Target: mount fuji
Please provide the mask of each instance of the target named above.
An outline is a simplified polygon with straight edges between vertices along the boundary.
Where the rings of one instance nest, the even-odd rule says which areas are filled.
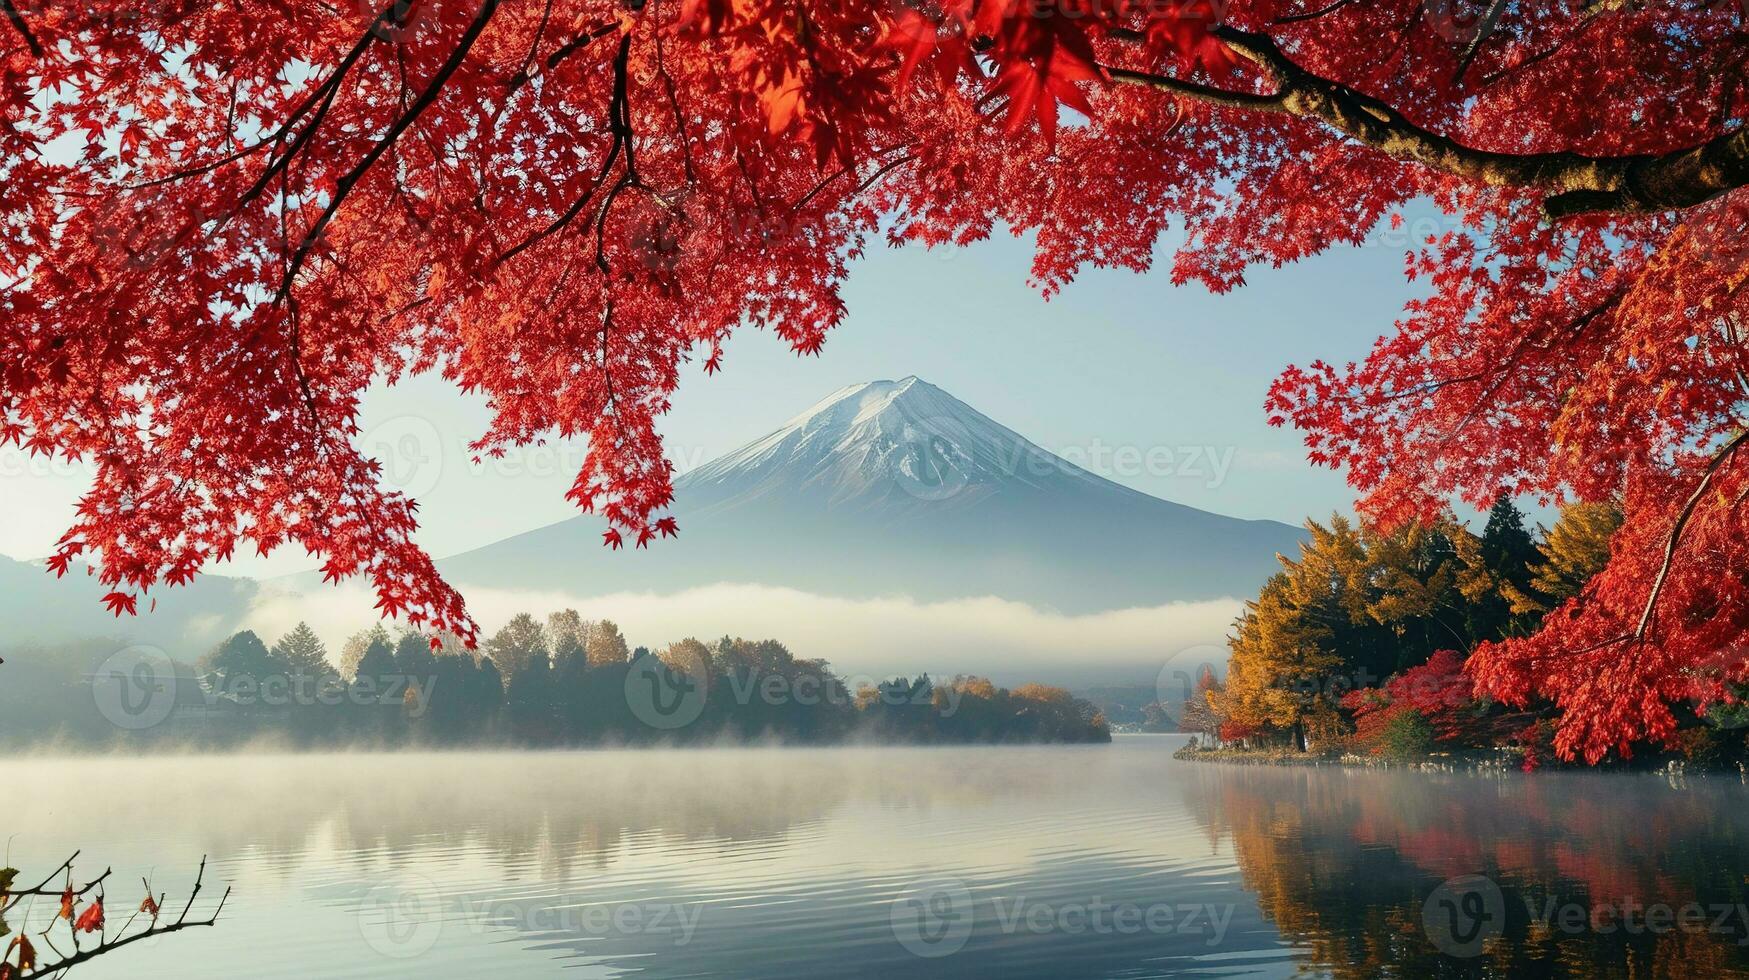
[[[456,585],[558,590],[582,596],[631,591],[665,593],[720,583],[749,583],[850,598],[904,596],[924,602],[993,596],[1071,614],[1252,594],[1277,567],[1276,553],[1293,551],[1302,533],[1283,523],[1234,519],[1170,502],[1118,485],[1047,451],[927,382],[913,377],[854,385],[836,391],[769,434],[677,478],[674,507],[682,535],[646,550],[604,554],[601,520],[580,516],[440,561],[440,569]]]

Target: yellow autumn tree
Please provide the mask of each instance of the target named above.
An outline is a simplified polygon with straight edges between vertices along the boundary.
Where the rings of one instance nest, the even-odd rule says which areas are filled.
[[[1580,593],[1593,576],[1607,564],[1610,552],[1610,541],[1622,522],[1622,511],[1612,502],[1575,503],[1563,508],[1554,526],[1544,532],[1544,540],[1536,546],[1544,559],[1535,567],[1530,590],[1514,590],[1511,596],[1514,613],[1543,613]]]
[[[1341,672],[1346,662],[1338,647],[1340,633],[1350,623],[1367,615],[1367,560],[1360,533],[1345,519],[1336,515],[1327,527],[1308,520],[1309,541],[1302,543],[1298,559],[1281,558],[1283,569],[1268,580],[1256,599],[1248,602],[1228,642],[1231,653],[1225,690],[1208,692],[1211,705],[1237,727],[1288,733],[1295,748],[1309,748],[1308,730],[1327,731],[1336,719],[1336,700],[1342,692],[1330,684],[1331,675]]]
[[[1359,687],[1377,686],[1392,674],[1421,664],[1438,649],[1467,650],[1474,642],[1472,589],[1498,590],[1498,578],[1480,579],[1475,568],[1483,553],[1478,539],[1448,515],[1435,521],[1408,523],[1387,531],[1358,527],[1338,514],[1325,525],[1311,520],[1297,558],[1282,558],[1282,570],[1270,579],[1234,625],[1226,691],[1209,693],[1210,703],[1237,727],[1284,734],[1300,749],[1344,735],[1347,725],[1338,709],[1343,695]]]
[[[1466,650],[1476,641],[1467,615],[1483,591],[1498,591],[1498,581],[1482,571],[1482,541],[1448,515],[1435,521],[1407,523],[1384,534],[1369,529],[1361,536],[1366,549],[1366,572],[1371,581],[1367,612],[1374,622],[1386,628],[1395,640],[1393,645],[1402,655],[1380,666],[1395,670],[1415,665],[1438,647]]]

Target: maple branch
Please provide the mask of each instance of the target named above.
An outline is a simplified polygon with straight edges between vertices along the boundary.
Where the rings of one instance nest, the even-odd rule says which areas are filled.
[[[1555,192],[1544,201],[1544,211],[1552,220],[1586,213],[1649,213],[1687,208],[1749,183],[1749,128],[1739,127],[1697,146],[1665,154],[1600,157],[1565,151],[1528,154],[1505,153],[1478,149],[1421,127],[1381,100],[1305,69],[1288,57],[1269,35],[1220,26],[1211,33],[1255,65],[1278,86],[1270,96],[1229,91],[1149,73],[1102,65],[1113,81],[1144,85],[1207,104],[1319,120],[1341,133],[1390,156],[1497,187],[1537,187]],[[1136,32],[1114,32],[1113,37],[1128,40],[1141,38]]]
[[[81,887],[73,887],[73,864],[81,852],[75,852],[52,871],[37,886],[0,893],[0,914],[8,914],[20,901],[35,895],[59,899],[63,904],[44,930],[32,934],[57,957],[50,963],[41,963],[32,958],[24,924],[19,924],[19,934],[7,951],[7,956],[23,942],[17,966],[9,966],[0,956],[0,976],[26,980],[48,977],[63,977],[68,968],[153,936],[216,924],[232,892],[228,887],[211,914],[202,919],[189,919],[189,913],[206,877],[206,859],[203,855],[188,902],[174,921],[159,922],[159,908],[163,907],[164,894],[152,895],[152,886],[142,878],[147,898],[111,937],[102,915],[97,925],[87,929],[73,913],[74,902],[96,890],[96,904],[99,908],[108,900],[102,885],[110,876],[108,868]],[[50,935],[62,921],[72,941],[72,954],[63,954]],[[152,914],[150,926],[130,936],[129,931],[142,914]],[[80,945],[79,934],[81,930],[98,932],[97,945]],[[52,882],[66,875],[65,887],[51,887]]]
[[[1287,15],[1279,17],[1272,22],[1278,25],[1300,23],[1320,18],[1343,8],[1354,0],[1335,0],[1320,8],[1299,14]]]
[[[1452,385],[1474,383],[1483,380],[1486,376],[1480,372],[1430,380],[1400,391],[1394,391],[1380,397],[1387,402],[1393,402],[1416,398],[1423,398]]]
[[[380,11],[331,73],[289,112],[282,124],[268,136],[208,163],[180,170],[133,185],[129,189],[146,188],[205,174],[249,156],[268,146],[279,146],[299,120],[320,105],[316,115],[292,140],[290,145],[238,199],[228,218],[266,191],[276,174],[282,171],[321,125],[338,92],[341,83],[370,47],[379,40],[382,25],[391,23],[399,4],[399,0]]]
[[[544,0],[542,13],[532,40],[516,74],[511,77],[510,90],[512,94],[524,83],[528,80],[528,72],[541,43],[545,36],[547,28],[551,20],[553,0]],[[510,102],[507,98],[494,113],[493,118],[494,124]]]
[[[1708,464],[1701,479],[1680,510],[1666,541],[1663,559],[1637,626],[1632,636],[1636,641],[1644,639],[1649,633],[1653,624],[1655,608],[1672,567],[1681,537],[1713,478],[1726,462],[1749,438],[1749,429],[1745,429],[1720,448]]]
[[[617,20],[602,23],[579,35],[556,50],[544,60],[545,70],[550,72],[594,40],[610,35],[620,30],[621,26]],[[509,84],[509,93],[514,94],[530,81],[532,77],[525,67],[512,77]]]
[[[789,209],[792,214],[803,208],[834,182],[842,177],[854,173],[855,168],[849,165],[845,165],[821,180]],[[875,181],[902,163],[915,159],[913,155],[908,154],[883,166],[873,173],[870,178],[860,183],[850,196],[854,197],[865,190]],[[896,150],[908,149],[915,144],[901,143],[887,148],[874,151],[871,156],[878,159]]]
[[[484,0],[483,5],[447,59],[428,83],[409,109],[402,113],[355,167],[339,178],[327,205],[299,246],[288,267],[275,302],[283,301],[289,294],[296,276],[340,207],[352,190],[374,164],[435,101],[450,79],[457,72],[496,11],[500,0]]]
[[[1535,347],[1535,343],[1543,334],[1539,328],[1528,333],[1519,340],[1489,386],[1472,404],[1465,414],[1440,440],[1440,446],[1446,445],[1464,429],[1514,374],[1525,355]],[[1598,319],[1618,306],[1624,295],[1623,290],[1617,290],[1599,304],[1573,320],[1566,328],[1568,344],[1574,342]]]
[[[46,890],[53,880],[64,872],[70,872],[74,862],[82,852],[76,849],[63,863],[48,874],[36,887],[10,891],[3,903],[0,903],[0,913],[13,907],[21,897],[33,895],[46,895],[51,893]]]
[[[124,923],[116,939],[109,939],[105,930],[95,946],[80,948],[78,942],[78,927],[70,922],[75,949],[71,955],[61,955],[56,961],[36,966],[31,972],[18,974],[18,980],[35,980],[63,975],[69,968],[138,941],[187,929],[215,925],[232,891],[228,886],[211,914],[201,919],[189,919],[188,915],[196,896],[202,888],[207,860],[203,855],[197,876],[184,909],[175,921],[160,925],[154,910],[152,923],[144,930],[127,936],[126,931],[138,915],[138,911]],[[100,878],[73,894],[81,895],[96,885]],[[70,870],[72,858],[58,870]],[[148,887],[148,899],[152,897]],[[153,899],[160,905],[162,900]],[[51,942],[48,948],[55,949]]]
[[[24,40],[28,49],[34,57],[42,58],[44,51],[21,14],[10,0],[0,0],[0,10],[4,11],[7,19]]]
[[[632,173],[629,112],[629,60],[631,36],[628,32],[623,37],[614,60],[614,88],[609,105],[610,127],[613,143],[596,176],[587,189],[564,212],[548,225],[501,254],[494,262],[494,267],[500,266],[522,252],[566,227],[584,210],[604,183],[623,152],[627,160],[627,174]],[[616,190],[623,185],[623,180],[616,185]]]
[[[1109,66],[1102,66],[1114,81],[1140,85],[1175,95],[1184,96],[1198,102],[1234,109],[1275,112],[1286,111],[1283,97],[1280,93],[1268,95],[1231,91],[1148,72]]]
[[[1492,35],[1500,17],[1504,11],[1508,0],[1491,0],[1476,32],[1464,50],[1454,76],[1454,82],[1461,81],[1479,53],[1482,46]]]
[[[851,192],[852,197],[858,196],[873,186],[888,174],[899,167],[918,159],[914,154],[907,154],[889,162],[878,169],[867,178],[860,182]]]
[[[662,79],[669,104],[672,112],[681,150],[686,183],[689,188],[697,182],[697,177],[691,151],[691,141],[688,136],[684,113],[682,111],[675,83],[667,68],[662,38],[658,36],[656,43],[657,67],[658,75]]]

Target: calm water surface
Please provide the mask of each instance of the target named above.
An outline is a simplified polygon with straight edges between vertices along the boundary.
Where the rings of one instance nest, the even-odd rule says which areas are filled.
[[[80,967],[76,977],[682,977],[1749,976],[1749,791],[1737,780],[1582,774],[1484,776],[1216,766],[1173,762],[1174,736],[1138,736],[1090,747],[864,748],[27,760],[0,761],[0,778],[29,802],[6,815],[12,861],[30,875],[82,847],[87,872],[113,866],[112,909],[131,903],[141,875],[179,902],[203,853],[211,855],[207,881],[235,887],[219,926],[161,938]]]

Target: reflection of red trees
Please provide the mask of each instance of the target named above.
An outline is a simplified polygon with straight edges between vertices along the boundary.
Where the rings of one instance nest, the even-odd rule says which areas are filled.
[[[1679,883],[1660,868],[1661,856],[1681,839],[1709,840],[1714,812],[1692,794],[1672,793],[1662,801],[1655,819],[1624,799],[1599,798],[1587,790],[1599,788],[1594,781],[1578,779],[1480,781],[1476,785],[1494,790],[1486,803],[1445,792],[1397,793],[1386,783],[1398,777],[1372,773],[1375,792],[1356,792],[1352,836],[1364,846],[1388,846],[1413,865],[1441,878],[1490,869],[1528,883],[1562,882],[1568,895],[1576,888],[1598,900],[1680,894]],[[1466,789],[1460,782],[1440,785]]]
[[[1596,906],[1735,902],[1746,868],[1727,856],[1749,853],[1749,834],[1722,785],[1659,793],[1648,807],[1647,788],[1664,786],[1650,778],[1557,774],[1529,779],[1439,778],[1423,774],[1202,766],[1185,781],[1192,809],[1215,836],[1229,838],[1246,884],[1287,939],[1306,945],[1314,961],[1336,976],[1431,975],[1438,955],[1420,931],[1421,905],[1436,882],[1479,871],[1499,882],[1520,915],[1526,902],[1581,902]],[[1536,961],[1545,975],[1551,960],[1566,964],[1552,975],[1749,976],[1738,934],[1638,936],[1537,932],[1534,927],[1489,953],[1492,967],[1508,976]]]

